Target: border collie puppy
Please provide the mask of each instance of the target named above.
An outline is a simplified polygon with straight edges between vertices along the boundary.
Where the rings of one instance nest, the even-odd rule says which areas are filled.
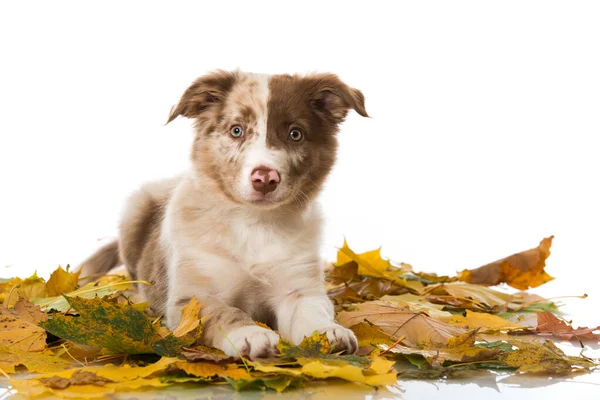
[[[83,263],[83,273],[89,275],[104,273],[121,263],[125,264],[132,278],[154,282],[152,286],[141,285],[139,289],[154,311],[165,316],[168,327],[174,329],[180,321],[182,308],[194,295],[202,304],[201,315],[204,319],[203,343],[220,349],[232,357],[240,353],[251,358],[272,356],[280,336],[294,344],[316,331],[326,334],[335,351],[356,352],[357,342],[354,333],[334,322],[334,310],[325,290],[323,264],[318,257],[322,219],[318,205],[314,201],[335,161],[338,127],[350,109],[367,118],[363,93],[344,84],[335,74],[276,75],[218,71],[199,78],[188,88],[170,114],[168,123],[181,115],[194,120],[195,134],[191,152],[192,169],[177,178],[145,184],[127,201],[120,225],[118,240],[105,246]],[[279,334],[257,325],[254,321],[260,321],[277,330]]]

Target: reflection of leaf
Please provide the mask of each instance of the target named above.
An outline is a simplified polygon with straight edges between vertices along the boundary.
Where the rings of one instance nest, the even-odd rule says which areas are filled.
[[[337,317],[340,324],[349,328],[366,321],[375,325],[384,332],[396,339],[402,338],[405,344],[418,347],[425,345],[432,346],[443,345],[451,338],[463,334],[465,330],[434,319],[422,313],[415,313],[407,308],[395,306],[389,303],[381,302],[369,302],[356,305],[355,310],[340,312]]]
[[[563,340],[569,340],[574,339],[585,340],[600,341],[600,334],[595,334],[594,331],[600,331],[600,326],[592,328],[582,327],[575,329],[572,326],[561,320],[551,313],[547,312],[541,312],[537,314],[538,325],[533,331],[542,335],[548,335],[555,336]]]
[[[285,375],[283,376],[273,377],[269,378],[265,377],[259,378],[252,378],[251,380],[243,379],[236,380],[229,378],[225,378],[231,385],[234,389],[238,391],[252,389],[262,389],[267,388],[272,389],[280,393],[290,387],[298,386],[304,379]]]
[[[78,317],[61,315],[56,315],[51,319],[40,324],[49,332],[59,337],[90,346],[101,347],[117,352],[133,354],[153,353],[152,344],[159,339],[156,328],[145,314],[127,305],[123,305],[97,298],[91,299],[65,297],[70,305],[80,314]]]
[[[505,282],[516,289],[525,290],[531,287],[537,287],[554,279],[544,271],[545,265],[545,261],[550,254],[550,249],[552,242],[553,236],[542,240],[537,248],[518,253],[478,268],[473,270],[463,270],[459,275],[459,279],[466,282],[478,284],[495,285]]]
[[[312,361],[302,366],[301,370],[302,374],[321,379],[335,377],[354,382],[365,383],[365,378],[361,368],[353,365],[345,365],[341,366],[337,365],[327,365],[318,361]]]
[[[30,397],[49,397],[47,396],[66,398],[107,398],[116,392],[133,391],[142,388],[159,388],[169,385],[158,378],[150,378],[149,376],[163,370],[169,365],[177,361],[176,359],[161,359],[157,363],[144,367],[117,366],[111,365],[92,367],[87,367],[59,372],[54,374],[27,380],[12,380],[11,385],[21,394]],[[45,385],[42,380],[52,377],[52,382],[60,382],[59,378],[71,381],[78,375],[83,373],[82,378],[95,376],[104,381],[104,385],[99,386],[90,382],[83,382],[79,385],[71,385],[65,389],[56,389]]]
[[[14,310],[10,310],[4,306],[0,306],[0,346],[8,348],[11,352],[31,352],[42,351],[46,346],[46,333],[44,329],[39,327],[38,323],[48,318],[45,313],[40,312],[39,307],[35,306],[27,300],[20,299],[14,306]]]
[[[95,373],[83,371],[76,371],[71,378],[64,378],[56,376],[51,377],[47,378],[42,378],[38,380],[48,387],[56,389],[65,389],[72,385],[88,385],[103,386],[107,383],[114,382],[109,379],[102,377],[97,376]]]
[[[164,357],[156,362],[143,367],[137,366],[123,365],[119,366],[111,364],[96,366],[88,366],[81,368],[65,370],[51,375],[43,376],[48,377],[56,376],[69,379],[77,372],[80,371],[90,372],[102,377],[109,379],[116,382],[120,381],[133,380],[140,378],[146,378],[159,372],[163,372],[172,365],[180,361],[176,358],[168,358]]]

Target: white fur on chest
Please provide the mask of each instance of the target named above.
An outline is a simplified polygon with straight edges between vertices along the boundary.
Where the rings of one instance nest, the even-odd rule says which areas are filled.
[[[170,285],[193,285],[203,279],[211,279],[214,292],[225,293],[230,286],[242,283],[247,279],[257,279],[269,286],[289,286],[289,281],[295,279],[300,284],[302,271],[308,266],[318,263],[321,222],[320,210],[317,204],[312,204],[301,214],[262,214],[252,210],[232,207],[220,202],[208,191],[204,191],[202,197],[191,196],[189,192],[192,188],[184,181],[175,191],[166,211],[162,235],[163,244],[169,249],[168,265]]]

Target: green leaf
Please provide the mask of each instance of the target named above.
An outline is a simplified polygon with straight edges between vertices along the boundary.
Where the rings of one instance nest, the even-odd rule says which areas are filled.
[[[80,316],[55,315],[49,320],[39,324],[49,332],[61,338],[89,346],[105,348],[119,353],[132,354],[154,353],[153,344],[162,339],[158,334],[157,327],[148,319],[144,313],[133,308],[129,305],[106,301],[100,298],[89,299],[64,296],[70,306],[78,312]]]

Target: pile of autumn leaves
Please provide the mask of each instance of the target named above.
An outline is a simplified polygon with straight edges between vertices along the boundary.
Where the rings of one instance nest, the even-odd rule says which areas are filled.
[[[583,355],[567,356],[550,339],[599,342],[599,328],[574,328],[557,316],[557,306],[552,302],[524,292],[510,294],[489,287],[503,283],[520,290],[538,286],[552,279],[543,269],[553,238],[545,238],[538,247],[472,270],[466,270],[453,277],[414,272],[408,264],[394,265],[381,258],[378,250],[356,255],[345,243],[328,274],[329,293],[335,304],[339,323],[355,332],[359,341],[359,353],[350,356],[333,353],[326,337],[316,332],[297,347],[281,340],[278,357],[272,359],[252,360],[227,357],[220,351],[197,344],[202,332],[202,321],[197,318],[201,305],[194,299],[183,309],[181,324],[172,333],[162,326],[159,318],[149,316],[146,304],[135,301],[134,283],[138,283],[119,276],[106,276],[80,287],[78,274],[58,268],[47,281],[36,276],[0,281],[0,370],[15,390],[26,396],[103,397],[110,393],[165,387],[176,384],[205,384],[228,383],[237,390],[256,388],[280,391],[299,386],[316,379],[336,378],[371,386],[395,385],[399,378],[448,378],[493,370],[554,376],[591,372],[597,363]],[[26,369],[31,374],[19,374]]]

